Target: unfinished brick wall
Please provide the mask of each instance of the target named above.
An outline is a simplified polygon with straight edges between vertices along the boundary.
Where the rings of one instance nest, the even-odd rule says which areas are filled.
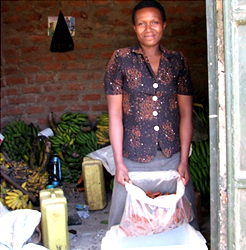
[[[18,118],[28,123],[38,124],[41,128],[48,125],[48,114],[53,111],[58,120],[63,113],[69,111],[77,111],[87,113],[93,120],[107,109],[103,88],[103,78],[107,62],[115,49],[136,44],[136,39],[131,22],[131,13],[132,9],[138,1],[132,0],[85,0],[81,1],[1,1],[1,37],[2,41],[1,54],[1,74],[2,78],[1,91],[1,128]],[[166,10],[167,20],[167,26],[164,36],[163,45],[168,48],[182,51],[186,57],[190,66],[195,90],[203,95],[207,95],[207,66],[205,1],[165,1],[160,1]],[[51,37],[47,36],[48,16],[58,16],[60,9],[65,16],[74,16],[76,33],[73,38],[74,44],[74,50],[69,52],[61,53],[50,52]]]

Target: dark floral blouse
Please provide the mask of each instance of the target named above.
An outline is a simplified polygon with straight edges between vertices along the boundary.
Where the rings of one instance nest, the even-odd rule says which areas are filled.
[[[124,128],[123,147],[123,156],[129,159],[137,162],[146,163],[151,161],[155,156],[159,146],[166,157],[170,157],[175,153],[180,151],[179,124],[179,110],[177,100],[177,94],[186,95],[193,95],[193,89],[189,68],[181,52],[177,52],[160,48],[162,52],[158,74],[157,77],[154,73],[147,58],[139,45],[134,47],[124,48],[115,51],[108,64],[105,75],[104,82],[105,93],[108,95],[123,95],[123,124]]]

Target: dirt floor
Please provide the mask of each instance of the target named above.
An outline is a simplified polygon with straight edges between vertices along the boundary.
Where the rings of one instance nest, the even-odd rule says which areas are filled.
[[[87,218],[81,217],[81,225],[69,225],[70,245],[70,250],[101,250],[101,240],[105,235],[108,229],[107,223],[110,204],[110,200],[111,196],[109,193],[107,196],[107,203],[106,207],[102,210],[92,211],[87,212],[85,211],[84,215],[85,217],[89,215]],[[68,212],[69,218],[74,218],[77,212],[76,207],[77,204],[86,204],[85,201],[84,193],[80,191],[79,196],[67,198],[68,204]]]

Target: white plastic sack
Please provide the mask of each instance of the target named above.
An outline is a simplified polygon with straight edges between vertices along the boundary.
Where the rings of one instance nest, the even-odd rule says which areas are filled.
[[[115,175],[115,165],[114,158],[113,154],[112,147],[111,145],[104,147],[89,154],[86,156],[93,158],[91,159],[100,160],[107,171],[113,176]]]
[[[36,245],[30,243],[26,245],[25,244],[34,232],[36,227],[39,223],[41,219],[41,214],[39,211],[28,209],[19,209],[21,210],[10,211],[0,218],[0,250],[5,249],[18,250],[22,249],[26,249],[27,245],[31,244],[32,245]]]
[[[205,239],[200,232],[195,230],[192,226],[185,222],[184,224],[175,229],[157,234],[137,237],[133,236],[131,237],[127,237],[123,230],[117,225],[112,227],[106,234],[101,243],[101,250],[121,250],[125,249],[130,250],[198,250],[208,250]]]
[[[191,204],[184,195],[185,187],[177,171],[159,171],[155,172],[139,172],[141,173],[134,172],[130,173],[130,177],[134,184],[125,183],[125,186],[127,191],[127,195],[125,207],[121,222],[120,223],[120,228],[124,231],[127,236],[134,236],[149,235],[171,230],[183,224],[191,221],[194,215],[193,213]],[[160,191],[162,195],[153,199],[146,195],[146,191]]]

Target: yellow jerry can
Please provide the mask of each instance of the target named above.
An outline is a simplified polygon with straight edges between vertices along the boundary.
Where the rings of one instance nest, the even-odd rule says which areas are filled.
[[[82,171],[84,183],[85,195],[86,201],[90,208],[90,210],[98,210],[102,209],[106,206],[107,202],[105,184],[104,174],[103,170],[103,166],[100,160],[95,160],[89,157],[85,157],[82,164]]]
[[[69,241],[68,222],[67,201],[61,188],[50,188],[52,189],[41,190],[39,195],[40,201],[41,219],[42,237],[42,241],[43,245],[50,250],[69,250]]]

